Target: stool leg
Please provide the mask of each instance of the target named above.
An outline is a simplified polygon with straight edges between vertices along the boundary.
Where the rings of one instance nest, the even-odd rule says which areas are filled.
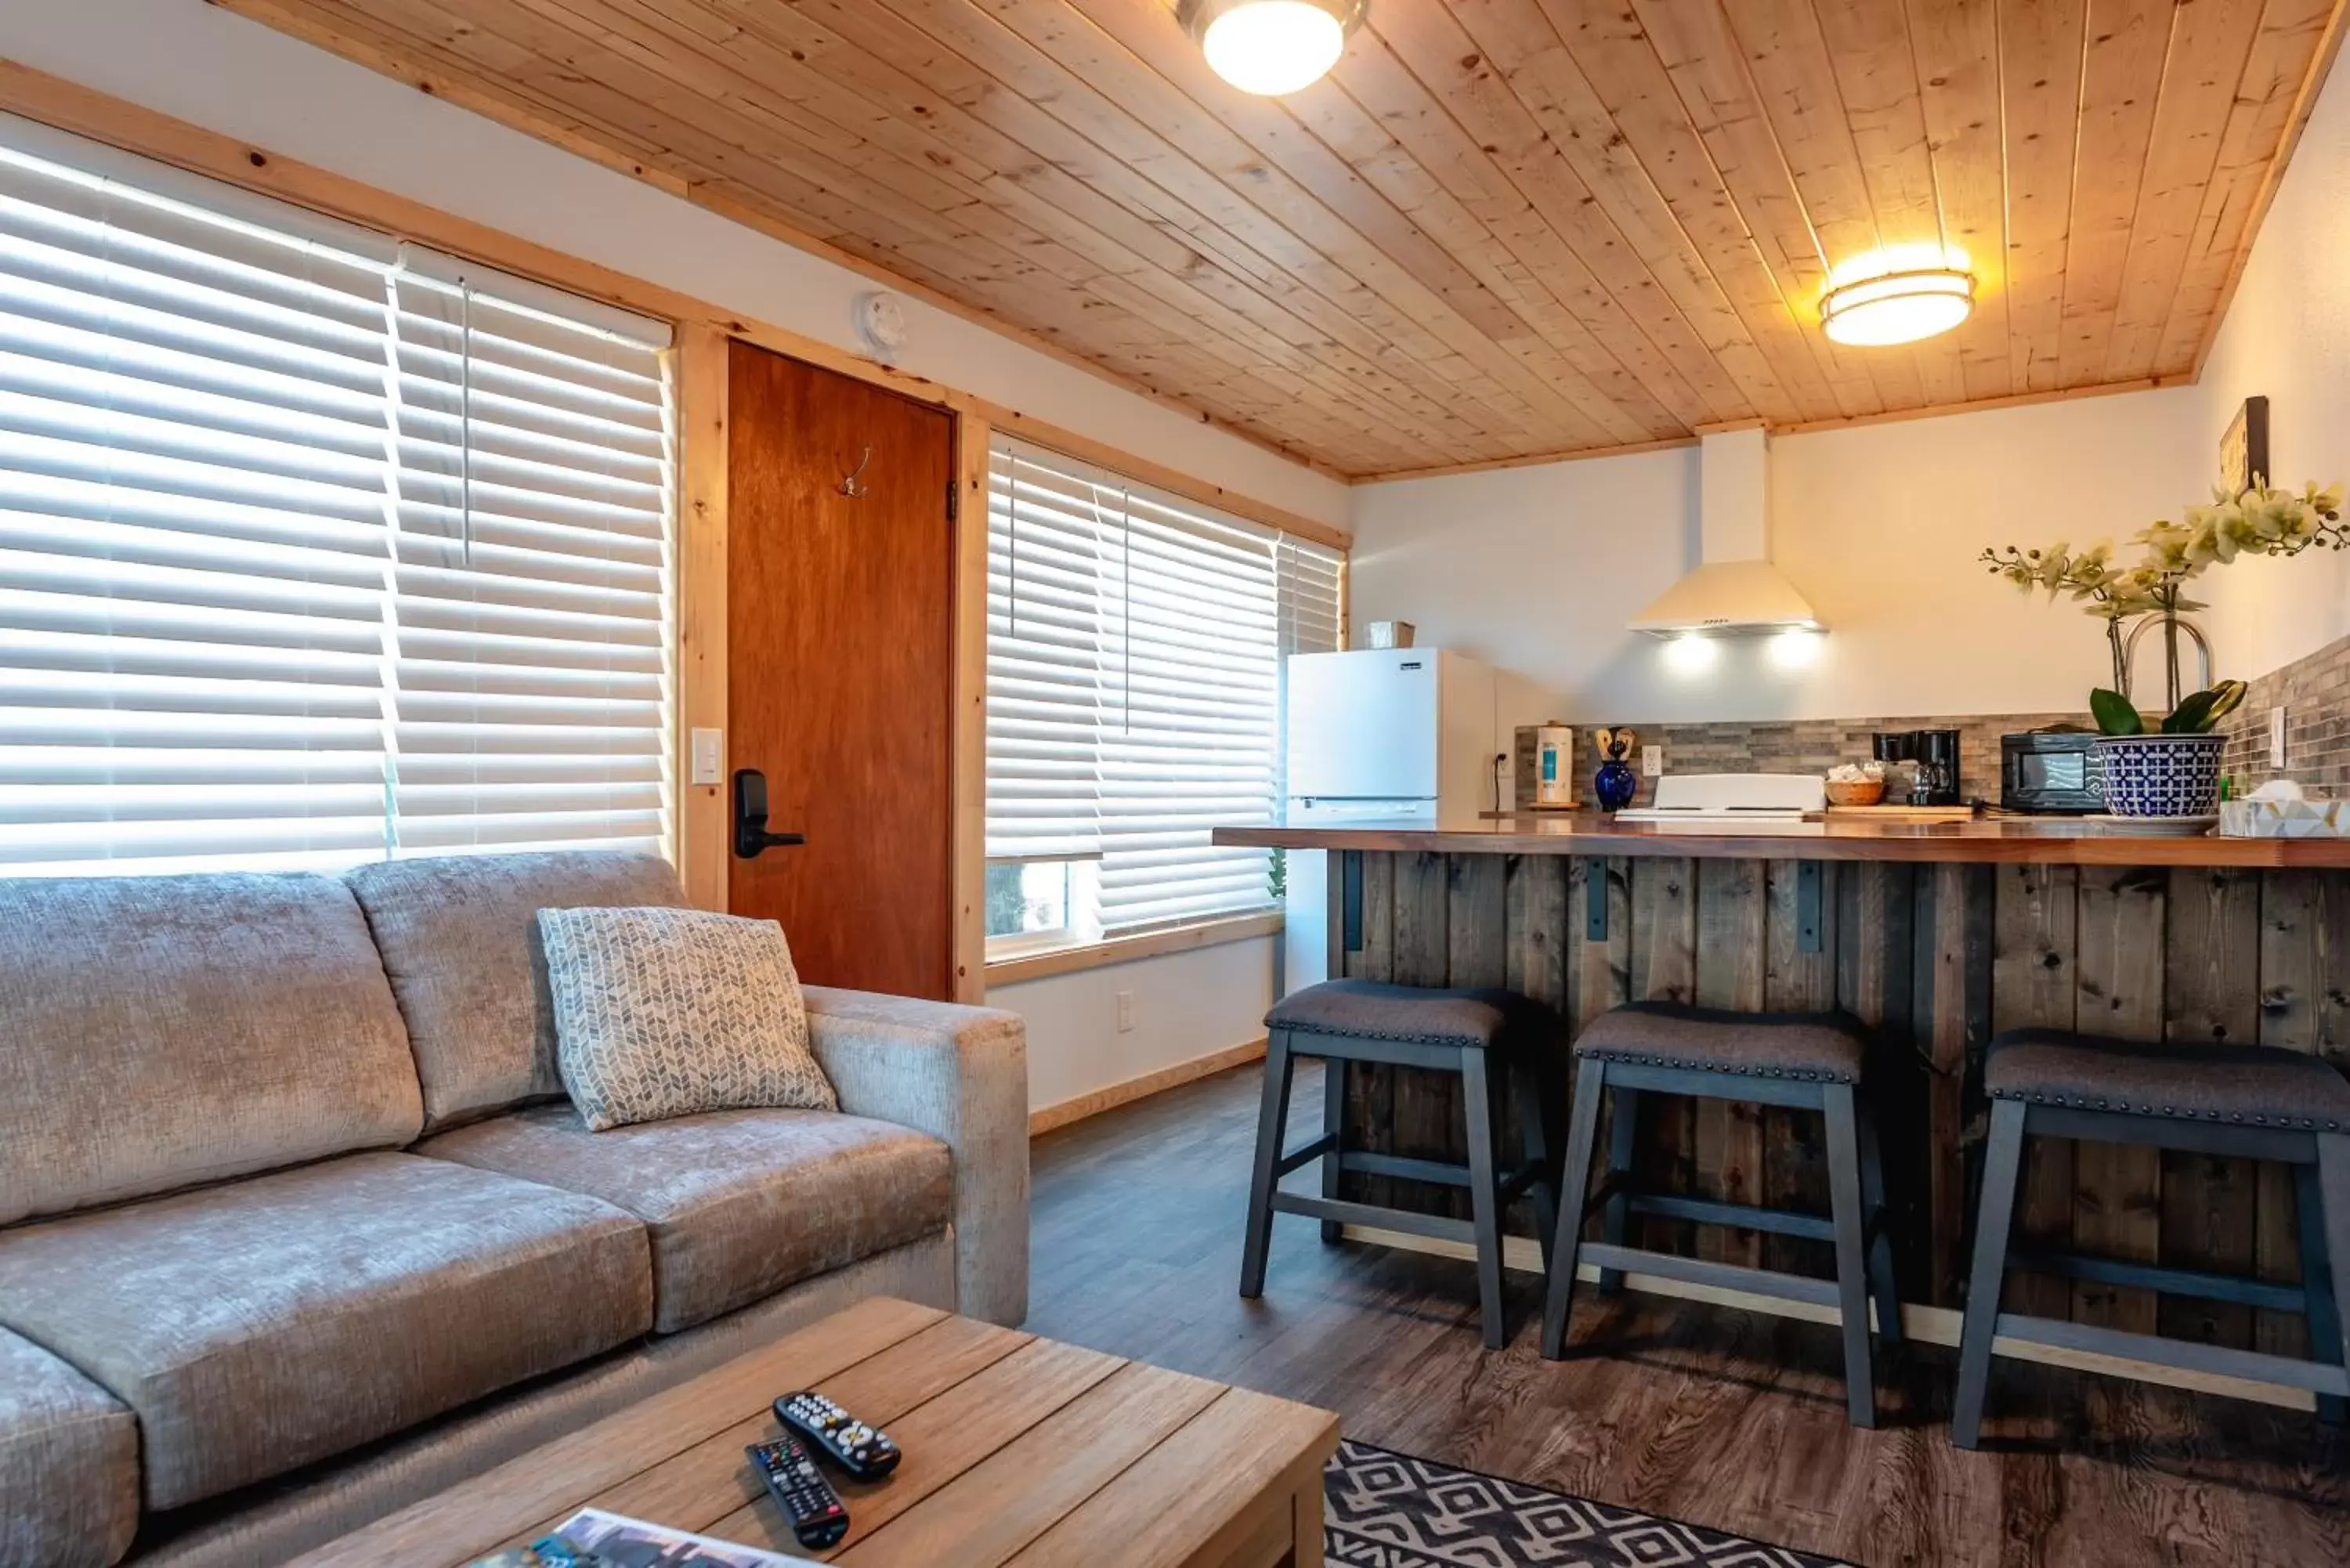
[[[1324,1132],[1332,1141],[1331,1151],[1320,1161],[1322,1197],[1336,1199],[1340,1195],[1346,1107],[1349,1081],[1349,1062],[1339,1058],[1324,1058]],[[1320,1222],[1320,1237],[1325,1244],[1339,1241],[1343,1228],[1339,1221],[1326,1220]]]
[[[1274,1030],[1269,1038],[1254,1162],[1246,1222],[1240,1295],[1253,1299],[1262,1294],[1273,1215],[1271,1202],[1276,1181],[1275,1171],[1284,1148],[1294,1064],[1287,1030]]]
[[[1506,1334],[1503,1299],[1499,1190],[1494,1161],[1493,1102],[1484,1050],[1468,1048],[1460,1053],[1478,1279],[1485,1345],[1495,1350],[1506,1345]]]
[[[1586,1056],[1580,1065],[1573,1098],[1567,1148],[1563,1170],[1556,1234],[1547,1269],[1547,1289],[1541,1345],[1543,1356],[1555,1361],[1563,1355],[1598,1123],[1607,1091],[1605,1059]]]
[[[1972,1449],[1979,1446],[1980,1432],[2027,1126],[2026,1105],[2019,1100],[1993,1100],[1977,1217],[1976,1237],[1965,1304],[1959,1374],[1952,1423],[1952,1440],[1957,1447]]]
[[[2319,1134],[2316,1139],[2318,1157],[2312,1193],[2304,1187],[2299,1203],[2313,1357],[2338,1366],[2350,1364],[2350,1135]],[[2342,1397],[2325,1396],[2316,1400],[2319,1419],[2339,1425],[2345,1418],[2345,1401]]]
[[[1877,1123],[1873,1106],[1865,1097],[1858,1106],[1862,1198],[1869,1232],[1868,1264],[1872,1297],[1876,1305],[1878,1338],[1888,1346],[1903,1342],[1900,1307],[1890,1233],[1890,1215],[1884,1178]]]
[[[1825,1119],[1825,1147],[1830,1184],[1849,1420],[1856,1427],[1868,1428],[1876,1424],[1866,1261],[1866,1211],[1862,1199],[1861,1166],[1854,1089],[1849,1084],[1824,1085],[1823,1105]]]
[[[1556,1168],[1553,1161],[1541,1076],[1534,1062],[1520,1059],[1513,1063],[1511,1072],[1521,1130],[1521,1159],[1534,1167],[1538,1176],[1529,1189],[1543,1264],[1546,1273],[1554,1253],[1558,1214]]]
[[[1610,1178],[1630,1172],[1636,1157],[1638,1127],[1642,1096],[1638,1091],[1620,1089],[1614,1092],[1608,1168]],[[1628,1217],[1628,1201],[1620,1192],[1608,1199],[1603,1223],[1603,1238],[1609,1246],[1621,1246],[1625,1243]],[[1622,1271],[1602,1268],[1597,1278],[1600,1293],[1613,1293],[1621,1287]]]

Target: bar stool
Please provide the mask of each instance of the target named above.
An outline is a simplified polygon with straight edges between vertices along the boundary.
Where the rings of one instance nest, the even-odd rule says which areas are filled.
[[[1550,1360],[1562,1358],[1578,1260],[1598,1264],[1602,1291],[1615,1289],[1626,1270],[1835,1308],[1842,1324],[1848,1415],[1855,1426],[1875,1426],[1869,1297],[1875,1296],[1878,1333],[1887,1345],[1900,1342],[1900,1320],[1874,1117],[1860,1090],[1865,1048],[1860,1024],[1837,1015],[1742,1012],[1643,1002],[1615,1009],[1592,1021],[1575,1044],[1579,1060],[1556,1241],[1552,1251],[1541,1353]],[[1826,1216],[1654,1192],[1635,1180],[1639,1101],[1651,1092],[1817,1110],[1824,1113],[1832,1213]],[[1635,1213],[1830,1241],[1835,1252],[1836,1278],[1824,1280],[1627,1246],[1626,1222]],[[1603,1102],[1612,1094],[1614,1116],[1607,1179],[1599,1194],[1589,1194],[1589,1177]],[[1605,1206],[1604,1241],[1583,1242],[1583,1222],[1592,1207]]]
[[[2049,1030],[2020,1030],[1992,1041],[1984,1071],[1991,1114],[1963,1327],[1952,1438],[1962,1449],[1977,1447],[1995,1337],[2122,1356],[2181,1369],[2278,1382],[2314,1392],[2321,1419],[2339,1423],[2350,1391],[2345,1305],[2350,1303],[2350,1082],[2321,1058],[2275,1047],[2132,1043]],[[2303,1276],[2297,1285],[2071,1253],[2033,1251],[2011,1246],[2010,1238],[2025,1139],[2035,1135],[2283,1162],[2293,1165]],[[2313,1351],[2308,1360],[1998,1311],[2008,1268],[2304,1314]]]
[[[1246,1226],[1240,1295],[1261,1295],[1274,1211],[1320,1218],[1325,1241],[1336,1240],[1342,1223],[1381,1225],[1419,1235],[1470,1243],[1475,1250],[1485,1345],[1499,1349],[1506,1341],[1502,1290],[1501,1215],[1512,1199],[1530,1194],[1545,1257],[1555,1216],[1555,1194],[1539,1085],[1540,1053],[1561,1034],[1557,1015],[1536,1002],[1506,991],[1421,988],[1348,979],[1309,986],[1279,1002],[1267,1015],[1268,1052]],[[1347,1065],[1359,1061],[1457,1073],[1461,1080],[1467,1149],[1466,1166],[1348,1148],[1344,1124]],[[1462,1220],[1339,1199],[1340,1173],[1353,1172],[1468,1188],[1474,1219]],[[1300,1057],[1319,1057],[1330,1064],[1323,1135],[1294,1150],[1283,1150],[1295,1063]],[[1494,1130],[1503,1078],[1515,1092],[1522,1129],[1521,1161],[1505,1176],[1498,1175]],[[1283,1175],[1320,1160],[1321,1196],[1284,1193],[1277,1185]]]

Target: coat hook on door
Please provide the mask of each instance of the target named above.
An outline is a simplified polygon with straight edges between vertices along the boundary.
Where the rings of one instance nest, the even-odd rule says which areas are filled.
[[[869,493],[869,486],[861,477],[868,466],[873,453],[873,448],[869,445],[864,448],[863,454],[856,470],[845,477],[838,486],[839,493],[850,498],[862,498]]]

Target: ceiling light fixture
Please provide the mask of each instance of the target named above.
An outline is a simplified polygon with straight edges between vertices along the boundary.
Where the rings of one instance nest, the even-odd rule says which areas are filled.
[[[1869,253],[1835,269],[1821,300],[1822,329],[1833,342],[1856,347],[1888,346],[1918,341],[1954,328],[1971,313],[1975,283],[1962,254],[1936,246],[1907,246]]]
[[[1368,0],[1180,0],[1178,19],[1199,43],[1211,67],[1226,81],[1245,91],[1266,97],[1295,92],[1323,77],[1339,58],[1347,38],[1364,19]]]

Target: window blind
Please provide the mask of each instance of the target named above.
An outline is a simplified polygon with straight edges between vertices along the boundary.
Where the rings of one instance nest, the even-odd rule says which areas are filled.
[[[1109,933],[1270,907],[1274,901],[1268,852],[1211,846],[1214,826],[1265,821],[1280,805],[1282,657],[1338,645],[1341,555],[1026,444],[999,440],[992,455],[987,824],[990,857],[999,861],[1099,854],[1098,926]]]
[[[16,874],[324,867],[473,846],[611,843],[659,848],[666,837],[670,442],[662,355],[666,328],[13,118],[0,115],[0,871]]]

